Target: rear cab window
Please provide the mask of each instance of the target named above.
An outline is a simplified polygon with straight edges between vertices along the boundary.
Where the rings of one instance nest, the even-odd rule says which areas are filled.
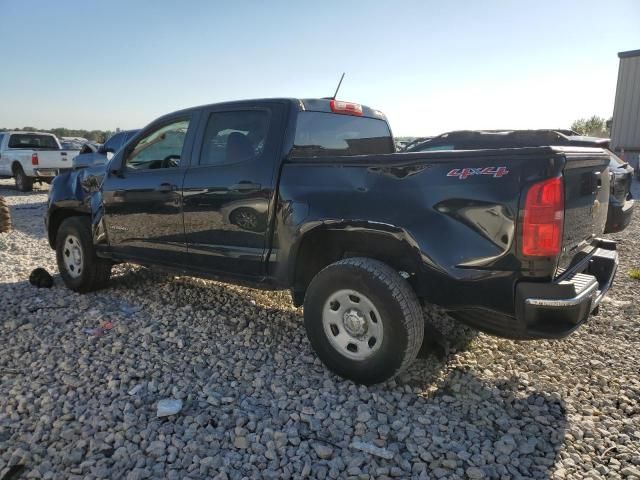
[[[58,150],[59,146],[55,138],[51,135],[24,133],[19,134],[11,134],[8,147],[18,149],[49,149]]]
[[[298,115],[294,144],[291,154],[292,157],[312,157],[345,156],[395,153],[395,148],[390,128],[385,120],[370,117],[313,111],[302,111]]]

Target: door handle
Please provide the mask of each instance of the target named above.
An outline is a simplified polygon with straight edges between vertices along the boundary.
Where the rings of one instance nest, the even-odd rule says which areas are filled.
[[[242,181],[238,183],[230,186],[229,189],[231,191],[241,191],[243,192],[260,190],[261,189],[261,185],[247,181]]]
[[[156,191],[162,192],[166,192],[166,193],[175,191],[177,188],[177,186],[169,183],[161,183],[156,189]]]

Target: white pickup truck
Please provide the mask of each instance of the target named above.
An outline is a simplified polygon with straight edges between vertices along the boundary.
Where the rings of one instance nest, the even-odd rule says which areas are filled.
[[[10,131],[8,132],[0,132],[0,178],[15,178],[17,189],[24,192],[32,190],[34,181],[50,183],[57,174],[71,169],[72,165],[71,159],[79,152],[75,150],[63,150],[56,136],[49,133],[18,131]]]

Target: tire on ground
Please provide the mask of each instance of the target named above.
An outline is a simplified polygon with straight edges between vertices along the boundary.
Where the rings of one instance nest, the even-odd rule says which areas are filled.
[[[33,190],[33,178],[27,176],[23,169],[21,165],[16,165],[13,170],[16,187],[19,191],[24,192],[29,192]]]
[[[308,337],[312,346],[319,357],[330,370],[343,377],[368,385],[382,382],[397,375],[409,366],[416,357],[422,344],[424,332],[424,323],[421,306],[415,293],[407,281],[388,265],[377,260],[359,257],[355,257],[342,260],[327,266],[314,277],[307,290],[304,303],[304,321]],[[382,325],[382,343],[366,359],[352,359],[340,352],[331,342],[323,324],[323,313],[330,297],[341,290],[353,290],[367,297],[378,311]]]
[[[66,286],[72,290],[83,293],[89,292],[103,288],[107,285],[111,272],[112,263],[108,260],[97,257],[93,244],[91,232],[91,222],[89,216],[74,216],[64,220],[58,230],[56,237],[56,255],[58,267],[61,275]],[[79,239],[79,245],[82,255],[82,265],[79,276],[75,277],[70,274],[63,257],[71,255],[67,242],[69,235]]]
[[[11,221],[10,209],[4,197],[0,197],[0,233],[2,233],[10,231],[12,226]]]

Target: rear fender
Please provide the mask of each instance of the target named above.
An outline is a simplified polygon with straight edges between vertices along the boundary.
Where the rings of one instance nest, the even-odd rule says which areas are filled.
[[[295,296],[301,296],[312,278],[324,267],[343,258],[361,256],[378,259],[388,264],[402,273],[411,282],[417,282],[421,276],[417,269],[429,266],[436,267],[429,257],[425,258],[417,244],[408,232],[394,225],[360,220],[326,220],[302,224],[290,248],[280,252],[281,258],[275,265],[287,265],[287,272],[280,272],[282,283],[291,286]],[[301,298],[297,298],[296,303],[301,303]]]

